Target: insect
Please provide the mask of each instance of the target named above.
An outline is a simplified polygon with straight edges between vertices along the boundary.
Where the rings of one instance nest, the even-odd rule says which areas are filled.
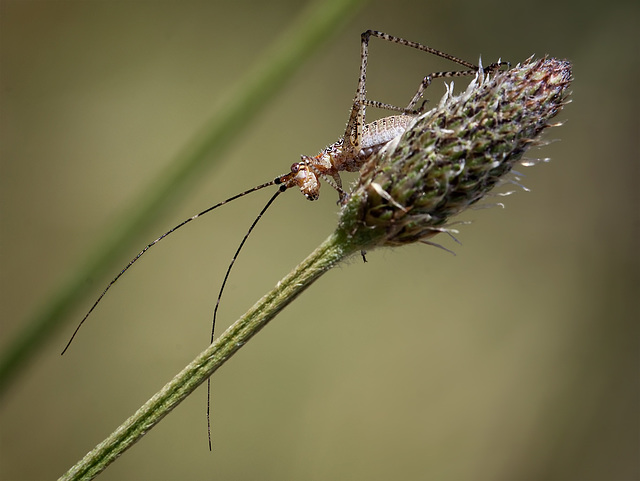
[[[434,79],[470,76],[475,75],[481,70],[489,73],[500,69],[506,63],[499,61],[484,68],[422,44],[372,30],[361,33],[361,60],[357,88],[343,137],[314,156],[302,155],[300,161],[292,164],[289,172],[263,184],[258,185],[216,204],[178,224],[146,246],[112,279],[77,326],[62,353],[66,352],[81,327],[109,290],[128,269],[148,250],[170,234],[192,221],[236,199],[270,186],[279,187],[257,216],[242,239],[228,267],[220,289],[213,314],[211,337],[213,343],[218,308],[230,273],[236,260],[246,241],[259,221],[278,196],[290,188],[297,187],[308,200],[318,200],[321,180],[325,182],[337,191],[340,203],[344,203],[349,196],[343,189],[340,172],[358,172],[368,159],[392,140],[405,132],[415,117],[423,112],[426,101],[418,105],[425,91]],[[462,70],[443,71],[430,73],[422,79],[416,92],[404,108],[366,98],[366,77],[369,43],[371,36],[397,44],[413,48],[448,60],[462,66]],[[392,111],[397,113],[366,124],[365,120],[367,106]],[[207,418],[210,413],[207,405]]]

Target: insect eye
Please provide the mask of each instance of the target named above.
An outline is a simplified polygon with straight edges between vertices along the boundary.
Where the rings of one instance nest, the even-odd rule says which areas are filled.
[[[293,173],[297,173],[300,169],[300,163],[293,163],[290,168],[291,172]]]

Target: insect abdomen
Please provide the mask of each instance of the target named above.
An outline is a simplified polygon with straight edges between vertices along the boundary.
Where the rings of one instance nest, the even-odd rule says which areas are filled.
[[[364,126],[362,133],[361,149],[366,149],[384,144],[390,141],[399,135],[405,132],[408,126],[415,118],[413,115],[399,115],[386,117],[372,122]]]

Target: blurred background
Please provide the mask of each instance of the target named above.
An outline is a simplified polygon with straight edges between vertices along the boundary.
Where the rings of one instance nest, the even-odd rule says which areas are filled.
[[[639,480],[638,192],[638,6],[636,2],[380,1],[368,3],[308,61],[214,168],[201,176],[112,269],[113,276],[145,244],[181,220],[229,196],[286,172],[301,154],[315,154],[342,134],[357,82],[360,33],[370,28],[424,43],[471,61],[523,60],[532,54],[566,58],[574,63],[573,102],[558,116],[566,125],[546,132],[550,145],[529,153],[531,157],[551,157],[552,162],[525,169],[524,184],[532,190],[508,197],[505,209],[472,210],[463,216],[474,224],[461,227],[461,246],[444,237],[438,240],[458,255],[421,245],[370,252],[366,265],[358,258],[327,273],[213,376],[213,453],[206,449],[205,389],[201,388],[101,475],[101,479],[239,479]],[[113,227],[119,218],[224,101],[226,95],[305,6],[300,1],[1,1],[0,6],[0,172],[1,224],[0,349],[6,348],[37,309]],[[183,229],[152,250],[111,290],[63,358],[59,355],[74,327],[112,276],[86,277],[92,292],[13,381],[0,400],[0,480],[56,479],[104,438],[208,344],[212,308],[224,271],[238,243],[269,194],[263,191],[236,202]],[[254,232],[232,274],[219,313],[219,334],[330,234],[337,220],[336,195],[326,185],[319,201],[311,204],[295,191],[281,197]],[[426,73],[452,67],[420,52],[372,39],[367,80],[369,98],[405,105]],[[426,94],[433,103],[445,92],[439,81]]]

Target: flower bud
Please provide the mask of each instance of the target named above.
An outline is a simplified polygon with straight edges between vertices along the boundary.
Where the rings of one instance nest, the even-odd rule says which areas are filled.
[[[450,219],[481,199],[494,188],[521,158],[528,148],[539,143],[537,139],[546,128],[553,125],[549,122],[567,102],[568,90],[571,80],[571,65],[567,61],[546,58],[538,60],[527,59],[522,65],[487,76],[481,70],[463,93],[454,96],[453,87],[449,88],[437,107],[417,117],[402,135],[391,141],[362,167],[360,177],[342,211],[339,230],[352,242],[365,249],[381,246],[397,246],[425,240],[439,233]]]

